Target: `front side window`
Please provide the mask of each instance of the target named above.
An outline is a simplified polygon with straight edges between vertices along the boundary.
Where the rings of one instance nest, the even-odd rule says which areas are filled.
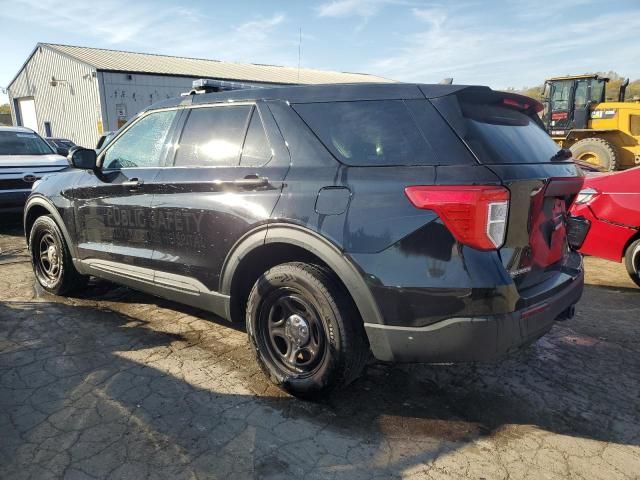
[[[192,109],[186,122],[178,147],[175,159],[175,166],[196,166],[201,167],[238,166],[248,118],[253,106],[245,105],[236,106],[227,106],[196,108]]]
[[[46,155],[54,153],[52,149],[41,137],[36,134],[31,132],[9,131],[0,131],[0,155]]]
[[[132,126],[111,144],[104,157],[103,165],[105,169],[134,168],[138,167],[145,168],[162,166],[164,148],[168,141],[169,131],[176,114],[177,110],[169,110],[152,113],[143,117]]]

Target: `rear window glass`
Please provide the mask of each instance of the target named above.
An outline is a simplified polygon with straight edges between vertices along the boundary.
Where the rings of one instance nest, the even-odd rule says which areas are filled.
[[[560,147],[552,141],[548,134],[534,119],[516,109],[494,104],[459,102],[454,95],[435,100],[434,104],[450,123],[456,131],[483,164],[497,164],[542,163],[551,162],[552,157],[557,153]]]
[[[293,108],[339,161],[354,166],[423,165],[439,164],[434,151],[421,130],[405,102],[401,100],[366,101],[296,104]]]
[[[26,132],[4,131],[0,133],[0,155],[44,155],[53,153],[52,148],[40,137],[36,133]]]

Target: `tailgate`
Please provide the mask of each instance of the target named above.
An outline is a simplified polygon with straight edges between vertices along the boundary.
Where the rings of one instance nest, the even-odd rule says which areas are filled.
[[[567,241],[566,223],[568,209],[584,183],[582,173],[571,161],[558,154],[559,148],[546,133],[537,114],[542,106],[534,100],[518,95],[493,91],[485,87],[468,87],[447,96],[431,99],[433,104],[475,156],[478,162],[490,168],[510,191],[509,217],[505,241],[500,253],[503,263],[519,290],[536,285],[557,275],[567,260],[570,250]]]

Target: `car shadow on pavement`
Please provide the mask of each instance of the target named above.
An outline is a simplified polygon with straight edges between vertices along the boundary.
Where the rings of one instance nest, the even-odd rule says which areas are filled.
[[[206,321],[186,316],[147,321],[108,308],[66,304],[49,301],[0,301],[0,478],[42,477],[151,478],[392,478],[439,460],[484,438],[514,438],[523,433],[513,425],[574,437],[628,445],[640,445],[637,403],[640,366],[638,351],[581,335],[562,325],[527,351],[494,365],[424,366],[371,365],[366,375],[348,388],[319,403],[304,402],[285,395],[270,385],[256,366],[242,333],[208,326]]]

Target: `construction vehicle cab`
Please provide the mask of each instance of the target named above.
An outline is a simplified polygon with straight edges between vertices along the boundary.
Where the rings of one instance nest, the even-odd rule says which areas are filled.
[[[604,171],[629,168],[640,164],[640,103],[624,103],[625,90],[628,83],[628,79],[621,85],[617,102],[606,102],[606,85],[609,79],[595,74],[559,77],[546,80],[543,92],[543,121],[550,135],[563,148],[570,148],[575,159],[587,162]]]

